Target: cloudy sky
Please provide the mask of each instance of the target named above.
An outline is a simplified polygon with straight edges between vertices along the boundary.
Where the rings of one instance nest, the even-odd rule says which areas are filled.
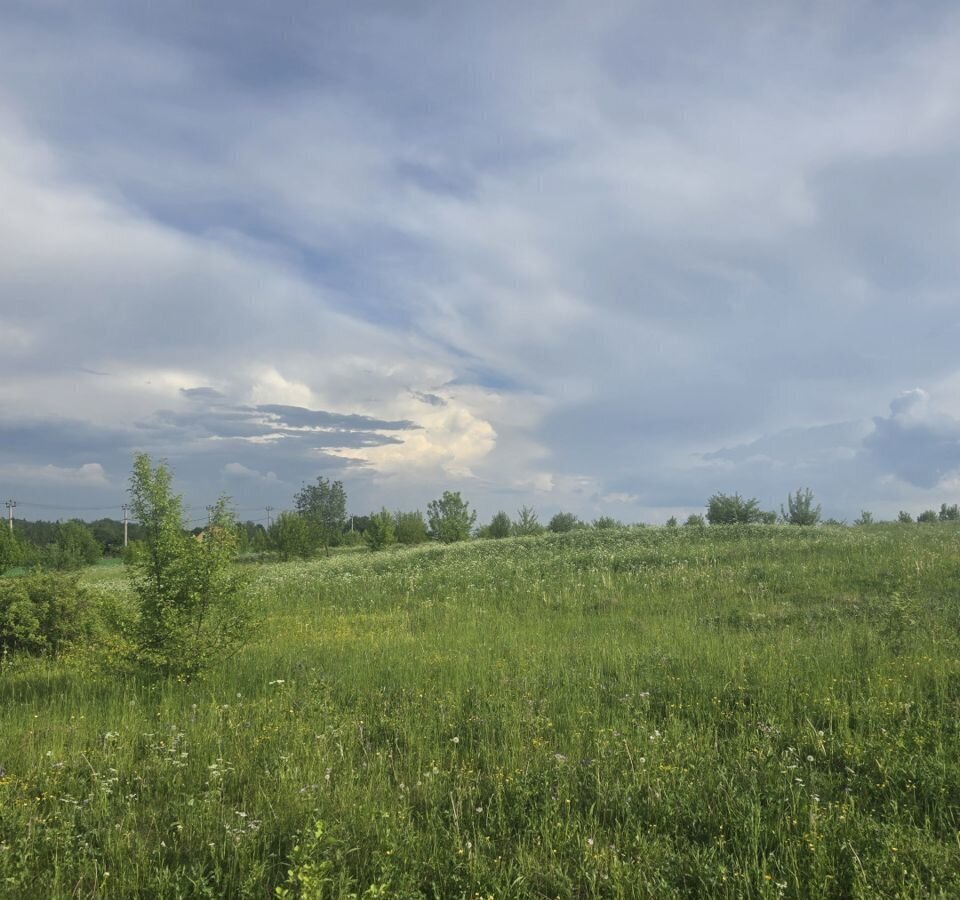
[[[532,504],[545,518],[557,510],[654,522],[700,509],[714,491],[739,491],[777,508],[792,488],[811,486],[829,516],[852,518],[864,507],[881,517],[960,498],[960,8],[934,2],[713,3],[655,2],[352,2],[0,0],[0,491],[27,518],[98,514],[122,503],[134,450],[170,460],[180,488],[196,510],[226,491],[242,510],[288,506],[301,483],[322,475],[345,480],[352,510],[420,506],[446,489],[460,489],[482,515]]]

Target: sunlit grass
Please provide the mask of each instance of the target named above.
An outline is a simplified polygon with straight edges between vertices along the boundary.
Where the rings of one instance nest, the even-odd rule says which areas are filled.
[[[391,896],[395,897],[960,896],[960,747],[957,730],[960,695],[960,540],[950,527],[858,529],[650,529],[332,556],[318,562],[252,567],[263,614],[251,645],[197,682],[149,682],[111,674],[109,641],[56,661],[6,658],[0,678],[0,893],[12,897],[162,897]],[[84,577],[122,625],[127,598],[122,569],[92,569]]]

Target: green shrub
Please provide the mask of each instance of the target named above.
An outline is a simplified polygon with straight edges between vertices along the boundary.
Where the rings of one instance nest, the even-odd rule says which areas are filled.
[[[5,652],[24,651],[29,653],[58,652],[63,646],[93,633],[97,624],[95,608],[76,577],[46,572],[42,572],[0,582],[0,646]]]
[[[246,577],[234,565],[237,543],[236,529],[222,497],[211,509],[210,523],[202,534],[195,537],[183,531],[182,497],[171,492],[171,474],[162,461],[154,469],[147,454],[137,454],[130,482],[131,509],[143,528],[144,540],[132,566],[132,586],[139,605],[138,662],[167,675],[190,676],[239,647],[249,631],[250,607],[245,593]]]

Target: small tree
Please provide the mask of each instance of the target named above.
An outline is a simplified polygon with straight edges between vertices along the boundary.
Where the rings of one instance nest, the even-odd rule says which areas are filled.
[[[598,530],[613,530],[623,528],[624,526],[622,522],[609,516],[602,516],[593,521],[593,527]]]
[[[499,539],[508,537],[512,534],[513,525],[508,514],[503,511],[499,511],[493,517],[486,530],[486,536],[493,539]]]
[[[668,528],[677,528],[679,523],[675,516],[670,516],[664,525]]]
[[[276,551],[280,560],[285,561],[293,557],[308,558],[313,555],[316,548],[316,536],[308,521],[296,513],[286,511],[280,513],[272,523],[267,533],[267,539],[269,547]]]
[[[938,515],[936,511],[932,510],[925,510],[917,516],[917,523],[933,523],[938,521]]]
[[[450,543],[468,539],[476,520],[476,512],[470,510],[468,503],[462,499],[459,492],[444,491],[442,497],[429,503],[427,512],[430,534],[436,540],[446,543]]]
[[[89,527],[83,521],[71,520],[64,523],[58,523],[54,542],[45,553],[46,560],[50,567],[61,570],[75,570],[95,563],[102,557],[102,550]]]
[[[737,493],[730,495],[716,493],[708,501],[706,517],[711,525],[740,524],[759,523],[762,515],[757,498],[744,499]]]
[[[365,540],[372,551],[377,551],[396,543],[396,537],[393,517],[385,507],[379,512],[370,516],[368,525],[363,535]]]
[[[821,515],[821,508],[819,504],[814,506],[814,494],[810,488],[797,489],[796,494],[788,494],[787,507],[786,511],[781,505],[781,514],[786,524],[801,526],[813,526],[819,522]]]
[[[912,524],[914,520],[908,512],[902,510],[898,512],[898,517],[897,521],[902,524]]]
[[[212,508],[208,527],[199,537],[188,536],[183,527],[182,498],[171,491],[171,473],[163,461],[153,467],[149,455],[137,454],[130,480],[131,511],[143,528],[143,543],[133,562],[131,581],[140,608],[137,643],[138,661],[162,673],[188,677],[240,646],[247,632],[251,611],[244,592],[245,578],[232,564],[237,542],[234,524],[223,496]]]
[[[575,514],[566,512],[557,512],[551,519],[547,526],[549,531],[556,533],[565,533],[584,526],[583,524]]]
[[[955,521],[960,520],[960,507],[956,504],[948,505],[942,502],[938,517],[940,521]]]
[[[429,540],[427,525],[421,512],[417,511],[405,512],[397,511],[394,516],[395,530],[397,542],[406,545],[415,545]]]
[[[295,496],[295,506],[300,515],[311,524],[315,531],[319,543],[326,551],[340,543],[346,518],[346,493],[342,482],[329,480],[321,476],[317,480],[317,485],[305,485]]]
[[[20,544],[15,535],[9,528],[0,523],[0,575],[20,562],[22,556]]]
[[[690,514],[684,522],[684,527],[693,528],[706,528],[706,523],[704,517],[698,514]]]
[[[534,509],[524,506],[518,511],[517,518],[513,525],[513,533],[517,536],[529,536],[541,534],[544,529],[538,518],[537,514]]]
[[[874,521],[872,513],[866,510],[862,510],[859,517],[854,520],[853,524],[856,526],[861,526],[872,525]]]

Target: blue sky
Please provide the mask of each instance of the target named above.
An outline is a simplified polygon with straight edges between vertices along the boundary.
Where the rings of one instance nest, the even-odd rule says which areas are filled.
[[[0,490],[30,519],[122,504],[133,451],[169,458],[187,500],[199,509],[224,491],[243,509],[287,505],[304,479],[343,478],[355,513],[381,506],[421,508],[444,489],[460,489],[485,517],[522,506],[653,522],[699,510],[714,491],[739,491],[774,509],[798,486],[811,486],[828,515],[852,519],[863,507],[885,517],[960,499],[960,11],[938,3],[569,3],[57,2],[3,0],[0,17]]]

